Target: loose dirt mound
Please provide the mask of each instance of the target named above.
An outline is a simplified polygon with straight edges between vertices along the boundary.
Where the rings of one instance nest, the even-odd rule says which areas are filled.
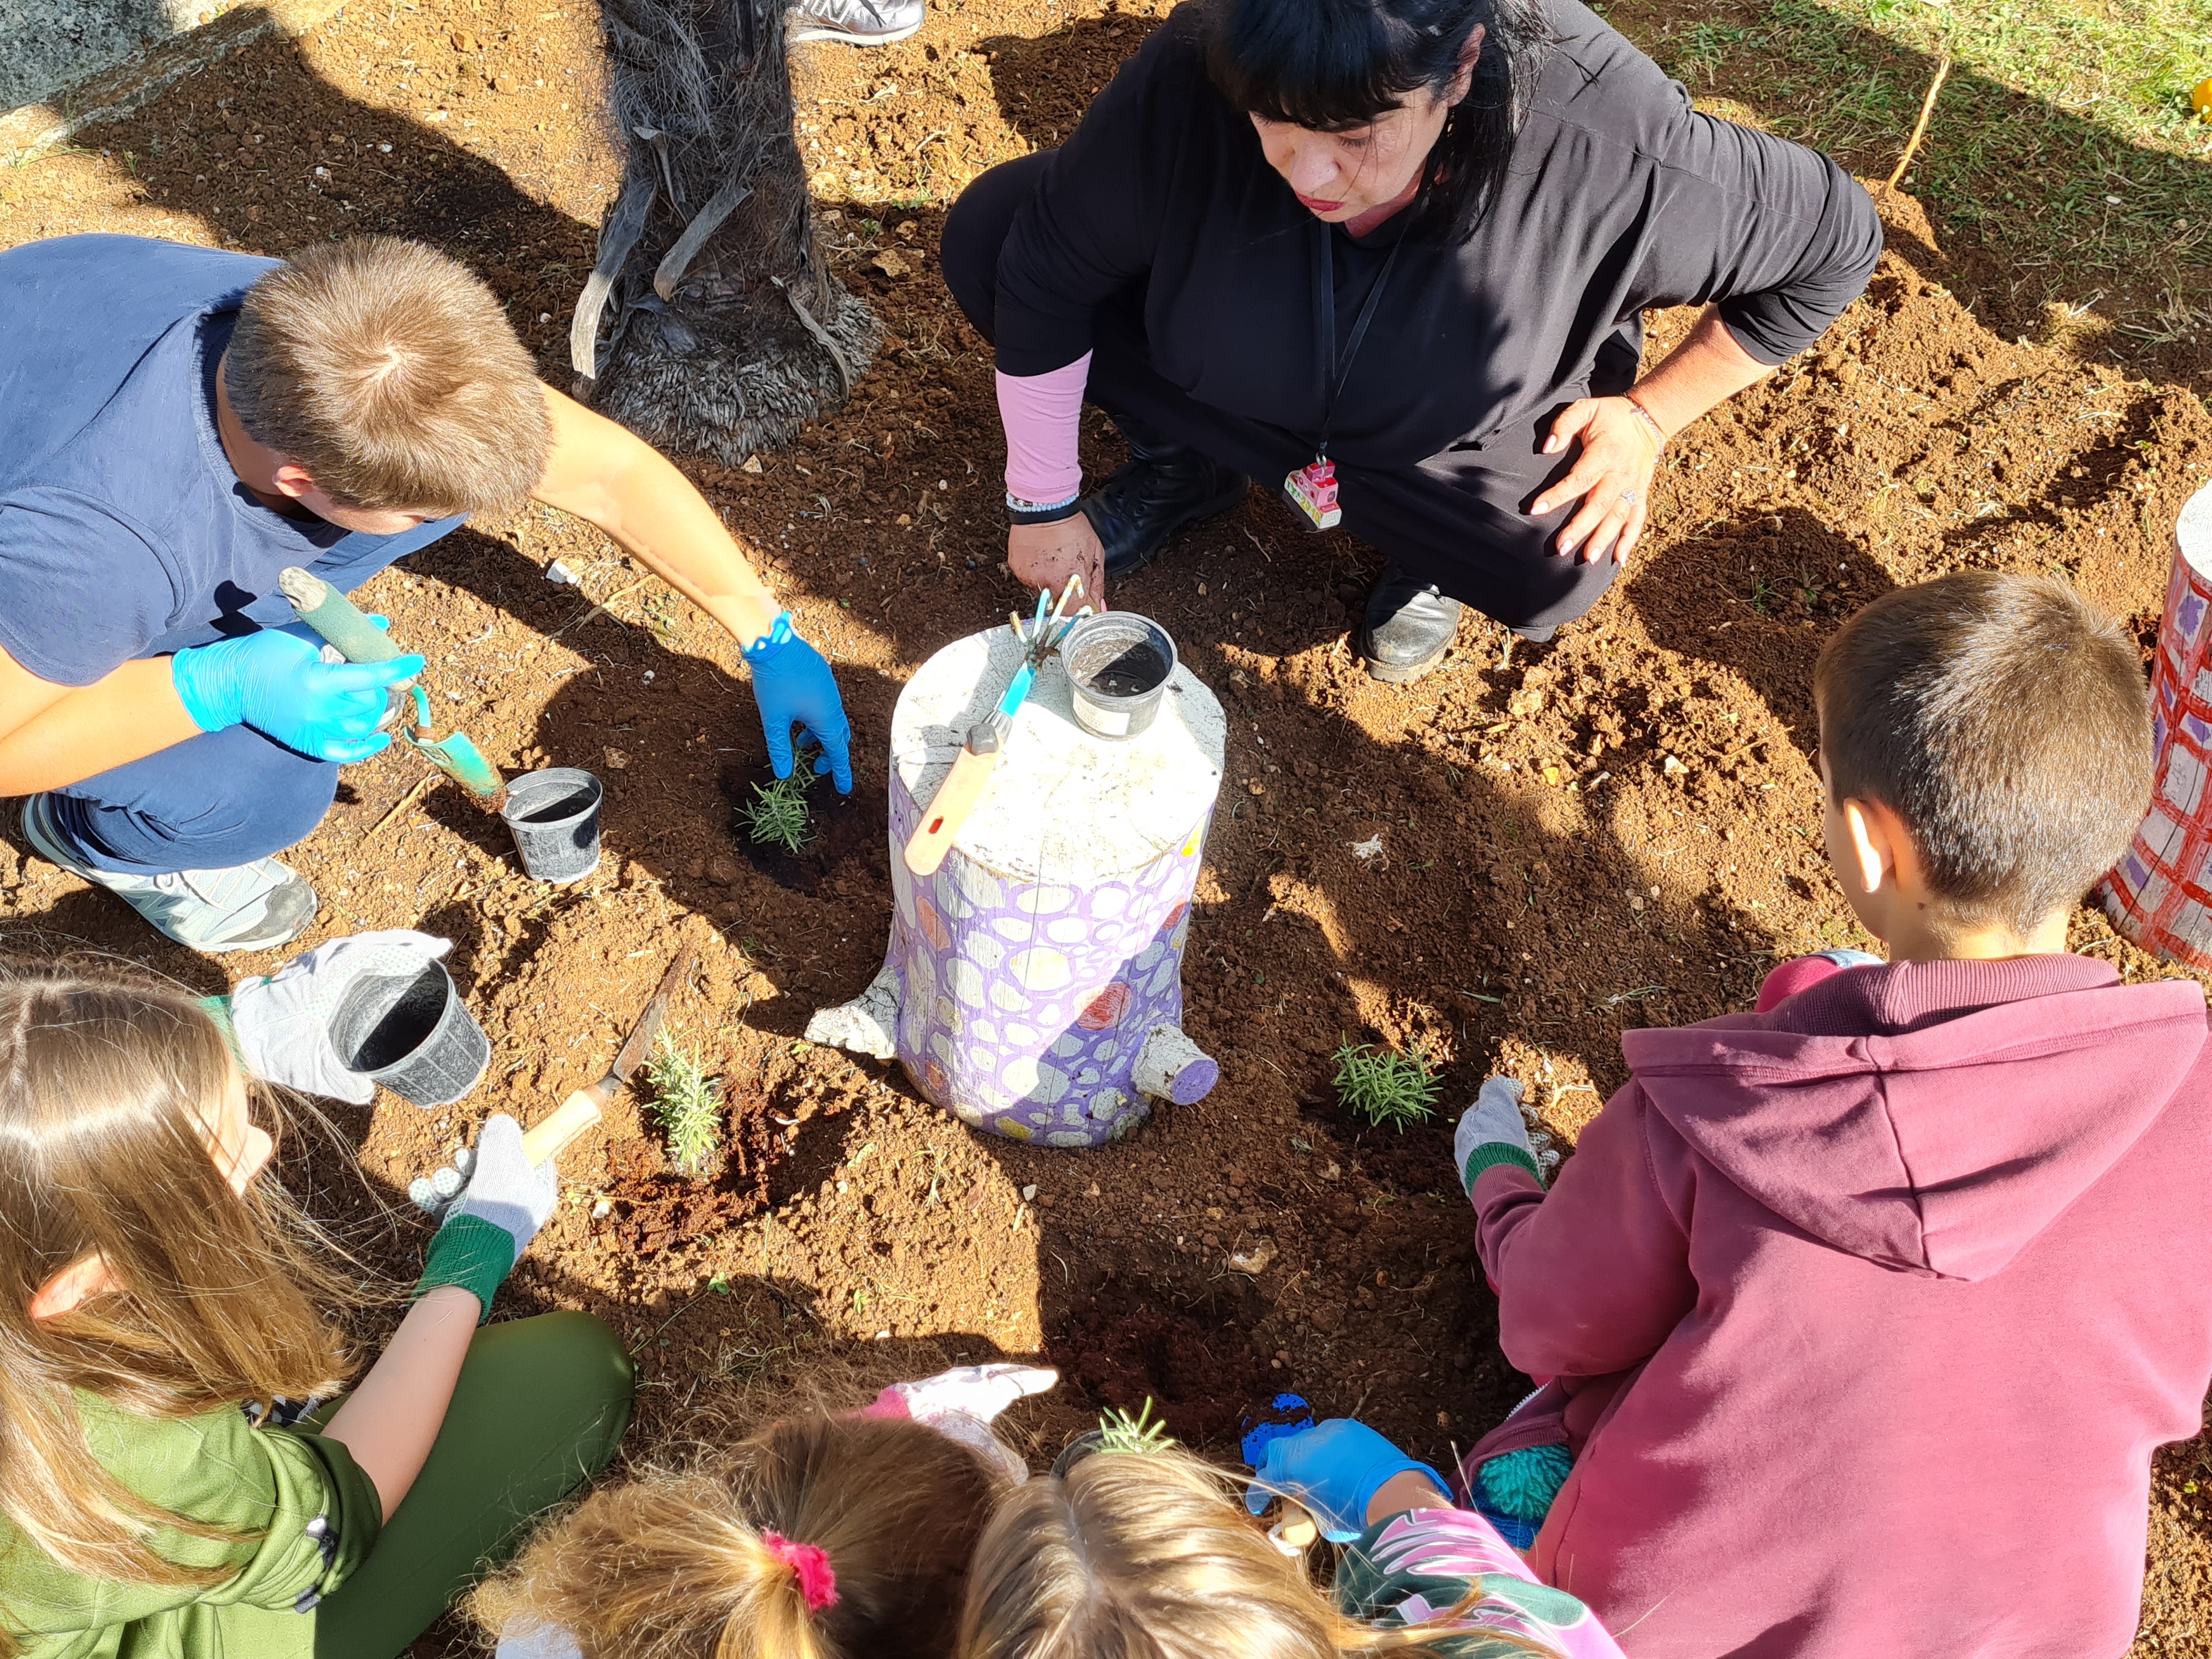
[[[872,289],[889,339],[849,410],[761,468],[692,471],[841,669],[865,803],[803,872],[762,867],[732,836],[732,803],[763,754],[738,657],[707,620],[623,565],[594,532],[539,508],[462,532],[363,593],[431,663],[441,704],[501,765],[582,764],[606,781],[605,865],[579,888],[543,890],[519,876],[502,827],[400,753],[349,770],[337,811],[294,857],[325,898],[315,941],[367,927],[419,926],[456,939],[453,968],[498,1048],[489,1081],[459,1109],[427,1115],[392,1099],[338,1118],[379,1197],[368,1201],[325,1137],[289,1149],[289,1177],[398,1279],[411,1277],[426,1230],[398,1195],[496,1109],[532,1120],[602,1071],[681,937],[702,945],[700,971],[670,1013],[742,1105],[735,1151],[711,1187],[679,1184],[629,1103],[564,1160],[570,1195],[508,1299],[596,1309],[640,1346],[642,1444],[676,1431],[701,1389],[751,1390],[772,1410],[831,1352],[860,1383],[994,1353],[1048,1353],[1069,1381],[1016,1418],[1045,1455],[1100,1405],[1160,1400],[1176,1433],[1225,1451],[1243,1408],[1287,1382],[1330,1413],[1356,1410],[1440,1464],[1500,1417],[1526,1384],[1502,1364],[1449,1158],[1449,1117],[1400,1137],[1348,1121],[1328,1090],[1327,1055],[1344,1040],[1425,1043],[1458,1103],[1493,1069],[1520,1076],[1553,1128],[1571,1138],[1620,1078],[1619,1030],[1741,1008],[1778,957],[1859,939],[1820,854],[1808,674],[1835,622],[1888,587],[1966,565],[2063,571],[2150,637],[2179,504],[2212,470],[2212,421],[2197,398],[1993,337],[1944,290],[1942,261],[1910,200],[1885,199],[1893,243],[1869,291],[1814,353],[1684,436],[1661,479],[1653,531],[1629,580],[1548,650],[1471,623],[1443,670],[1407,690],[1370,683],[1346,650],[1346,626],[1378,562],[1346,539],[1304,536],[1261,494],[1115,592],[1164,624],[1232,714],[1228,776],[1188,950],[1189,1029],[1224,1064],[1216,1093],[1097,1155],[1054,1154],[967,1134],[878,1066],[797,1041],[812,1008],[856,993],[878,965],[890,908],[880,795],[890,704],[915,665],[1006,610],[989,352],[956,318],[932,254],[947,193],[987,162],[1054,139],[1156,18],[986,3],[942,11],[906,46],[813,59],[800,115],[828,198],[841,264]],[[114,154],[46,161],[0,188],[0,238],[118,228],[278,250],[341,228],[385,228],[449,246],[484,270],[532,341],[555,349],[612,173],[580,126],[597,76],[582,16],[429,0],[402,21],[342,20],[305,45],[246,52],[106,136]],[[155,947],[109,898],[1,850],[0,890],[18,945],[113,948],[208,988],[276,959],[209,960]],[[2200,1441],[2164,1456],[2143,1653],[2202,1653],[2212,1585]],[[2140,977],[2163,973],[2083,915],[2074,943]],[[540,574],[556,556],[582,578],[583,595]],[[1093,474],[1118,459],[1096,428],[1085,439]]]

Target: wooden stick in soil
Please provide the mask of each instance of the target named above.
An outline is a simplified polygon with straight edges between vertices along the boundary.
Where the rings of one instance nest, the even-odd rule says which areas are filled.
[[[418,799],[440,774],[433,771],[427,773],[406,791],[402,796],[361,838],[365,841],[377,835],[389,823]]]
[[[1927,129],[1936,97],[1950,70],[1952,60],[1947,53],[1941,60],[1923,100],[1917,119],[1901,156],[1887,181],[1887,189],[1895,190],[1910,165]]]

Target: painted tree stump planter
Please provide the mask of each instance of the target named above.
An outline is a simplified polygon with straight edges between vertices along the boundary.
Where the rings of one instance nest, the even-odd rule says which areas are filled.
[[[1056,657],[1042,667],[977,805],[937,872],[917,878],[906,868],[902,850],[971,726],[986,717],[1015,672],[1023,653],[1008,628],[956,641],[924,664],[900,696],[892,723],[888,831],[896,910],[883,969],[859,999],[816,1013],[808,1038],[900,1062],[921,1095],[964,1121],[1018,1139],[1069,1148],[1096,1146],[1123,1135],[1147,1115],[1154,1098],[1188,1105],[1212,1090],[1219,1068],[1181,1031],[1181,969],[1193,896],[1222,773],[1225,724],[1218,701],[1186,668],[1178,666],[1152,727],[1125,742],[1092,738],[1075,724],[1066,672]]]

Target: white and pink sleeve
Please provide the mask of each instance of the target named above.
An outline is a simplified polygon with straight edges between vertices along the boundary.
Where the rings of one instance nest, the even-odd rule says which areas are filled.
[[[1073,498],[1081,488],[1081,471],[1078,450],[1082,400],[1091,362],[1090,352],[1072,363],[1043,374],[1019,377],[997,373],[996,392],[1007,443],[1006,488],[1009,494],[1024,501],[1053,504]]]

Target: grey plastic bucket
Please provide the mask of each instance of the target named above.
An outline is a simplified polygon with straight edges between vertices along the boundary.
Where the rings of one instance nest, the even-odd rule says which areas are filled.
[[[593,775],[580,769],[556,768],[526,773],[510,782],[501,815],[508,825],[526,873],[534,879],[559,885],[580,880],[596,870],[600,860],[600,814],[605,788]]]
[[[1135,613],[1116,610],[1083,618],[1073,626],[1060,649],[1071,683],[1074,717],[1084,730],[1102,738],[1121,739],[1139,735],[1151,726],[1178,661],[1174,640],[1157,623]]]
[[[396,975],[364,975],[347,990],[330,1023],[330,1039],[341,1063],[422,1108],[448,1105],[464,1097],[483,1076],[490,1059],[490,1042],[459,995],[443,963],[431,959],[416,970]]]

